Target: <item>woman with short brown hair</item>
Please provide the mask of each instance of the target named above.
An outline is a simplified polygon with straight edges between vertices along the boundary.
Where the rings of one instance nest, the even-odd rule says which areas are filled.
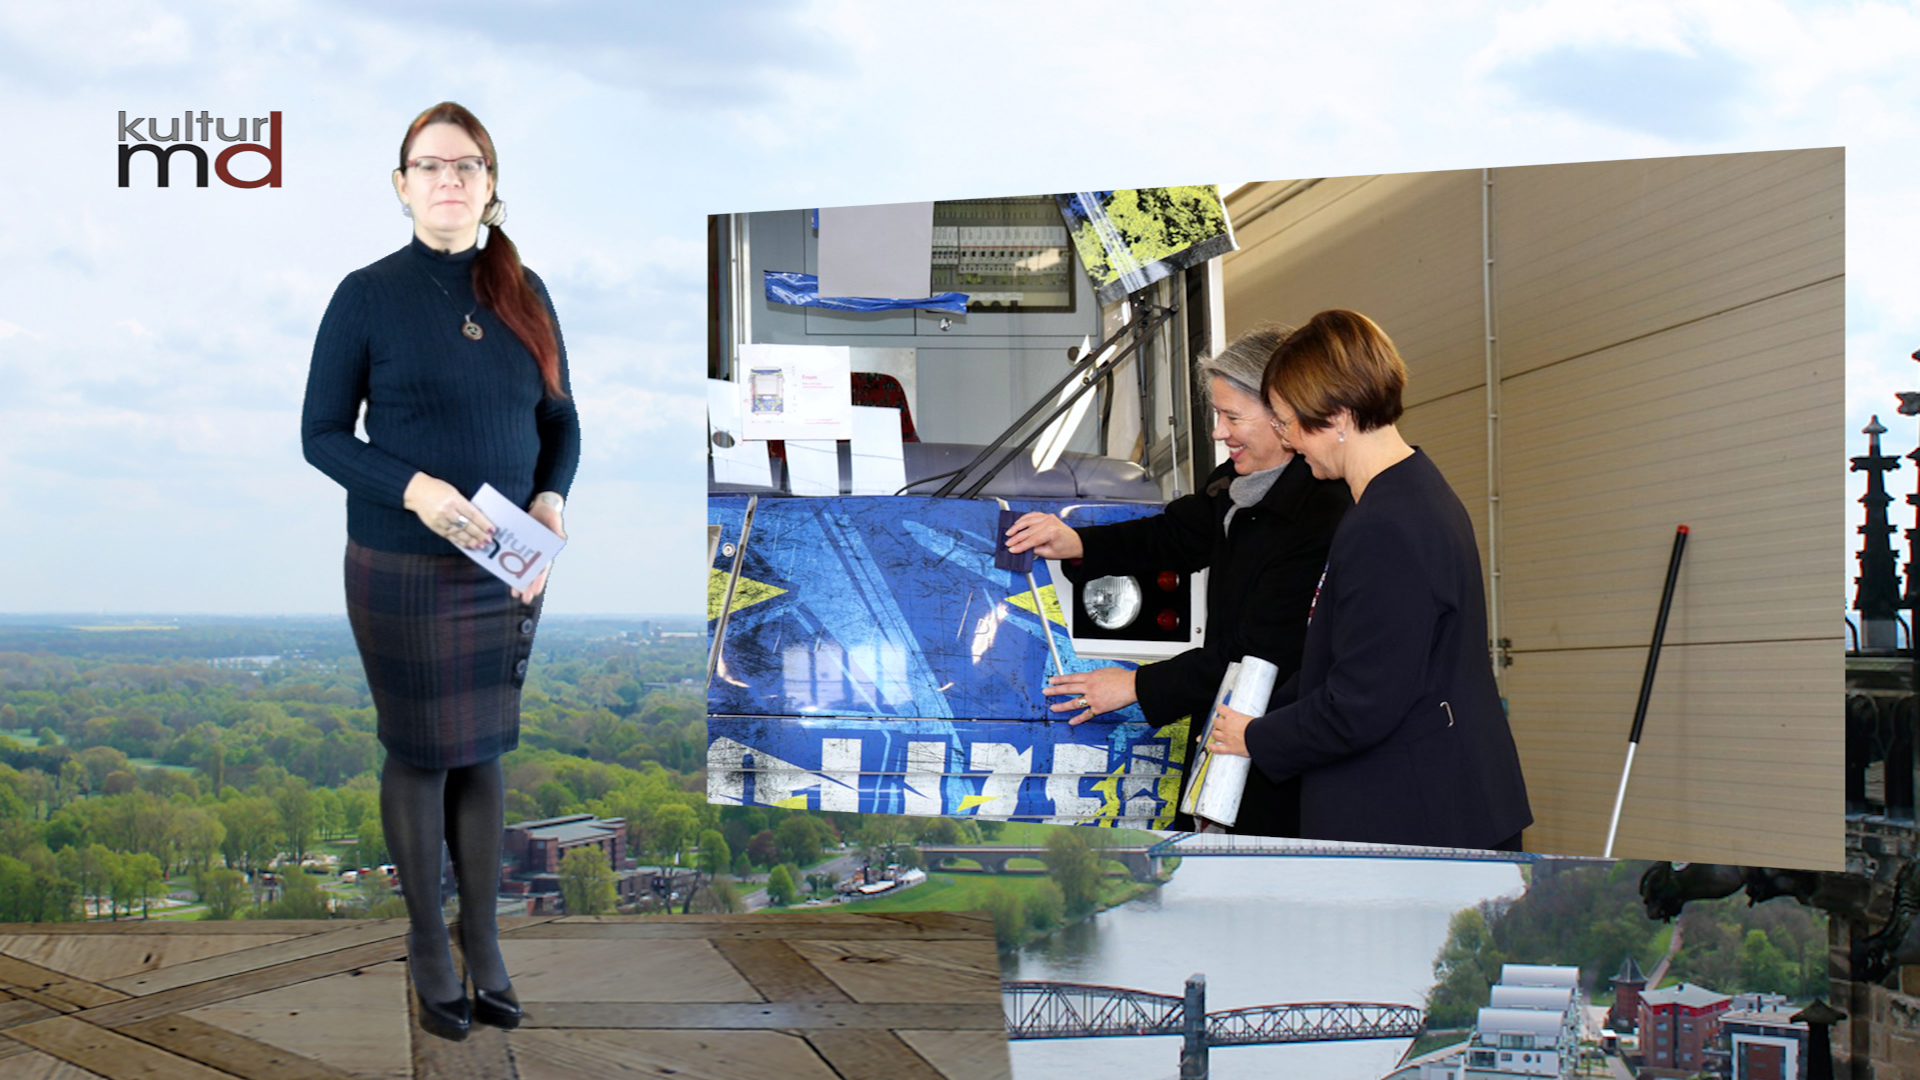
[[[1262,388],[1284,439],[1322,479],[1344,479],[1355,501],[1337,529],[1311,610],[1300,673],[1273,696],[1273,711],[1255,719],[1222,707],[1211,746],[1217,752],[1248,755],[1269,780],[1300,777],[1302,837],[1430,846],[1519,850],[1522,830],[1532,821],[1519,761],[1489,660],[1484,585],[1471,519],[1437,467],[1397,432],[1407,369],[1386,333],[1356,311],[1324,310],[1282,341],[1268,363]]]

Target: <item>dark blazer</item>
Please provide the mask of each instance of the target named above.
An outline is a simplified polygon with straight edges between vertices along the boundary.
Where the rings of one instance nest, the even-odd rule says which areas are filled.
[[[1436,467],[1417,448],[1413,455],[1378,474],[1340,524],[1314,605],[1299,674],[1274,700],[1290,703],[1249,723],[1245,739],[1254,762],[1270,779],[1301,778],[1302,836],[1324,839],[1485,849],[1515,838],[1532,820],[1518,757],[1490,666],[1483,580],[1471,519]]]
[[[1077,530],[1085,549],[1082,573],[1109,569],[1209,571],[1204,646],[1140,667],[1136,675],[1136,691],[1142,711],[1151,724],[1163,725],[1191,715],[1187,762],[1191,765],[1216,692],[1229,664],[1250,653],[1277,665],[1281,684],[1298,668],[1306,634],[1307,612],[1336,527],[1352,500],[1344,482],[1315,480],[1304,458],[1295,456],[1260,502],[1235,513],[1230,532],[1223,525],[1232,502],[1227,488],[1236,474],[1230,461],[1211,474],[1202,493],[1176,499],[1161,516]],[[1297,783],[1272,781],[1253,772],[1233,831],[1263,835],[1296,836],[1299,823]],[[1175,829],[1192,829],[1191,817],[1178,815]]]

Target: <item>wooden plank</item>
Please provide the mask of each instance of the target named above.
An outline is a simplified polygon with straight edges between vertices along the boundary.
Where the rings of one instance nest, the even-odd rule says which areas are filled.
[[[467,1040],[457,1042],[429,1034],[418,1024],[418,996],[410,992],[406,996],[410,1018],[411,1058],[415,1080],[520,1080],[509,1049],[507,1032],[475,1023]]]
[[[686,940],[692,939],[839,940],[886,940],[895,941],[972,939],[980,935],[972,929],[935,930],[896,920],[879,919],[859,924],[759,924],[760,916],[742,916],[735,925],[702,926],[660,922],[649,919],[596,925],[557,923],[510,935],[514,940],[619,939]]]
[[[405,963],[387,960],[364,968],[273,989],[191,1010],[185,1016],[366,1080],[407,1080],[410,1076],[410,1026],[407,1000],[411,993]]]
[[[4,1074],[8,1080],[104,1080],[98,1074],[15,1042],[18,1053],[0,1050],[0,1058],[8,1058]]]
[[[9,1029],[9,1036],[51,1056],[89,1070],[109,1080],[232,1080],[231,1076],[203,1064],[71,1016],[61,1016]]]
[[[248,1080],[360,1080],[356,1075],[190,1017],[176,1015],[127,1025],[117,1029],[119,1033]]]
[[[171,967],[212,956],[254,948],[304,936],[260,931],[253,934],[149,934],[130,929],[126,934],[26,934],[0,935],[0,953],[84,980],[99,983],[165,967]]]
[[[515,935],[501,939],[501,951],[519,998],[528,1009],[537,1010],[552,1002],[612,1001],[653,1002],[755,1002],[762,999],[752,985],[706,940],[530,940]]]
[[[217,980],[203,982],[133,998],[89,1010],[84,1018],[105,1027],[116,1027],[345,972],[405,956],[404,935],[305,958]]]
[[[963,941],[870,942],[808,941],[793,943],[794,951],[827,976],[852,999],[859,1002],[994,1003],[1000,1002],[1000,980],[995,947],[986,939]]]
[[[20,996],[29,998],[63,1011],[93,1007],[126,999],[127,994],[13,957],[0,955],[0,985]]]
[[[0,935],[93,935],[97,934],[116,935],[128,933],[168,935],[179,934],[189,935],[224,934],[256,935],[266,932],[296,936],[342,929],[343,920],[241,920],[221,921],[199,920],[122,920],[112,921],[30,923],[0,923]]]
[[[949,1080],[1014,1080],[1008,1043],[1004,1032],[964,1032],[900,1030],[895,1033]]]
[[[769,1001],[851,1001],[850,997],[785,941],[755,940],[720,940],[713,946],[739,971],[762,997]]]
[[[763,911],[746,915],[734,914],[623,916],[585,916],[561,917],[550,921],[552,926],[665,925],[728,927],[743,924],[767,926],[851,925],[868,924],[882,927],[890,921],[877,914],[827,911]]]
[[[606,1031],[520,1031],[513,1037],[515,1061],[522,1080],[642,1080],[671,1076],[676,1080],[840,1080],[800,1036],[772,1031],[695,1032],[658,1030]]]
[[[898,1029],[1005,1031],[1005,1017],[1001,1004],[795,1002],[694,1004],[627,1002],[550,1002],[529,1009],[523,1028],[594,1028],[617,1029],[662,1028],[696,1030],[806,1029],[831,1027],[864,1030]]]
[[[37,1021],[59,1015],[72,1010],[60,1010],[23,998],[16,998],[0,1004],[0,1029]]]
[[[498,933],[505,934],[520,932],[553,922],[561,918],[560,916],[510,916],[497,919]],[[457,919],[449,928],[457,941]],[[404,924],[406,920],[393,920]]]
[[[25,1044],[4,1035],[0,1035],[0,1059],[31,1053],[38,1053]]]
[[[812,1031],[806,1035],[810,1044],[843,1080],[945,1080],[941,1073],[891,1031],[847,1030]]]
[[[144,995],[238,975],[295,961],[374,943],[398,941],[403,951],[407,925],[402,920],[380,920],[375,922],[350,923],[329,933],[311,935],[111,980],[105,985],[131,994]]]

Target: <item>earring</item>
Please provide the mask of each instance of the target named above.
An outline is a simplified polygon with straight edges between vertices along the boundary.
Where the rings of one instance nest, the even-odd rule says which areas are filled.
[[[412,218],[413,214],[411,207],[403,202],[400,207],[400,211],[406,218]]]
[[[503,200],[495,197],[488,205],[481,219],[481,223],[492,229],[503,225],[507,217],[506,206]]]
[[[1337,434],[1337,441],[1341,443],[1345,443],[1345,435],[1343,431],[1335,433]]]

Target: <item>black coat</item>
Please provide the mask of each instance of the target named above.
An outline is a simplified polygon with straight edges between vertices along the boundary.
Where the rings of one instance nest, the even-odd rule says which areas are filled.
[[[1135,679],[1138,702],[1148,721],[1159,726],[1191,716],[1187,762],[1190,768],[1215,696],[1229,664],[1251,653],[1277,665],[1277,686],[1298,669],[1305,639],[1307,612],[1337,525],[1352,499],[1344,482],[1314,480],[1305,459],[1295,456],[1260,502],[1235,513],[1230,533],[1223,524],[1232,503],[1227,488],[1236,474],[1231,462],[1221,465],[1209,478],[1203,493],[1177,499],[1156,517],[1077,530],[1084,547],[1084,567],[1144,571],[1209,569],[1204,646],[1139,668]],[[1254,769],[1233,831],[1263,835],[1296,836],[1299,820],[1297,783],[1271,781]],[[1191,829],[1191,818],[1179,814],[1173,827]]]
[[[1314,607],[1298,678],[1274,697],[1285,705],[1250,723],[1245,739],[1258,771],[1277,781],[1298,776],[1301,782],[1301,836],[1324,839],[1485,849],[1515,838],[1532,821],[1520,764],[1488,658],[1487,618],[1480,560],[1469,516],[1436,467],[1418,450],[1376,476],[1340,524]]]

